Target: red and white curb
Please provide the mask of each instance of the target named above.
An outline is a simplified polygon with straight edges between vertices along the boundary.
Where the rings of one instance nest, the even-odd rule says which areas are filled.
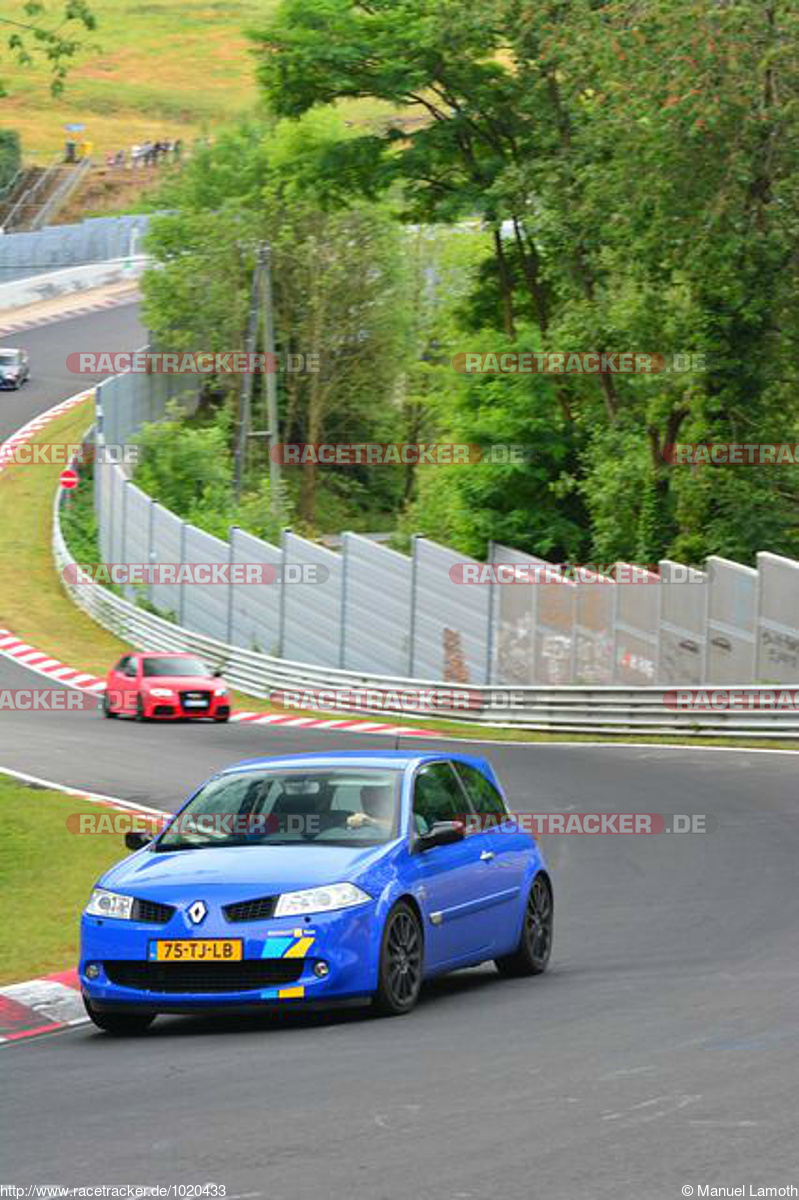
[[[326,729],[343,732],[422,738],[441,736],[434,731],[367,721],[360,719],[356,720],[293,716],[289,714],[271,714],[238,712],[231,715],[231,721],[259,725],[280,725],[291,728]]]
[[[137,289],[99,301],[74,308],[68,308],[48,316],[35,317],[3,325],[0,318],[0,336],[45,326],[77,317],[82,317],[101,310],[139,302],[141,297]]]
[[[343,719],[241,711],[231,714],[230,722],[261,726],[282,726],[287,728],[328,730],[340,732],[422,738],[439,736],[435,731],[357,719]],[[101,693],[106,689],[106,680],[68,666],[18,638],[8,630],[0,628],[0,654],[41,675],[68,686],[85,691]]]
[[[7,1044],[80,1025],[88,1022],[79,988],[77,972],[73,970],[0,988],[0,1044]]]

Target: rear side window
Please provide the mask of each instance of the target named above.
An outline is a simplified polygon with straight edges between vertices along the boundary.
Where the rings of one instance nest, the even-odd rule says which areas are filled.
[[[495,787],[478,769],[464,763],[457,763],[455,768],[465,788],[473,807],[477,813],[503,816],[507,816],[507,808],[501,796]]]

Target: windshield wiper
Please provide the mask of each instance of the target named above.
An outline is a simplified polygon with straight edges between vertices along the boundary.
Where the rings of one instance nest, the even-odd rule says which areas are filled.
[[[248,846],[294,845],[303,844],[295,840],[281,840],[267,838],[257,841],[252,839],[193,842],[179,842],[170,844],[158,843],[155,847],[156,852],[167,852],[208,848],[222,848]]]

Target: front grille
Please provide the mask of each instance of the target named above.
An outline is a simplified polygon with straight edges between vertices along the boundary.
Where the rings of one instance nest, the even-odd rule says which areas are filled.
[[[268,896],[227,905],[223,907],[224,916],[230,922],[236,923],[263,920],[271,918],[274,914],[277,898],[276,896]]]
[[[105,972],[112,983],[136,990],[165,993],[240,992],[296,982],[301,976],[304,964],[303,959],[254,959],[236,962],[202,963],[185,963],[130,961],[108,961],[104,963]]]
[[[143,899],[136,898],[133,903],[131,914],[131,919],[146,923],[161,925],[166,924],[171,918],[175,911],[175,907]]]
[[[183,691],[179,693],[182,706],[189,711],[198,711],[210,707],[211,695],[211,691]],[[194,702],[187,704],[187,701]]]

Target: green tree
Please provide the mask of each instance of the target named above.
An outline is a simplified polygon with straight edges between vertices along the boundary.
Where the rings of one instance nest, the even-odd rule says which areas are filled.
[[[32,64],[37,59],[44,59],[48,66],[51,76],[51,92],[58,96],[63,90],[70,60],[84,44],[82,32],[96,29],[96,20],[87,0],[66,0],[54,6],[42,0],[24,0],[16,17],[0,16],[0,25],[6,29],[6,47],[13,61],[25,66]],[[7,94],[4,85],[0,80],[0,96]]]
[[[692,471],[668,466],[664,447],[676,440],[795,441],[796,247],[799,227],[797,90],[799,67],[799,14],[791,0],[742,0],[733,6],[694,0],[630,0],[613,6],[589,0],[497,0],[477,7],[462,0],[284,0],[257,39],[262,87],[274,113],[285,118],[346,98],[374,98],[426,115],[426,124],[353,137],[317,158],[316,175],[331,201],[400,188],[406,214],[425,221],[452,222],[473,214],[485,220],[492,242],[463,330],[498,330],[513,344],[532,320],[543,350],[633,350],[704,355],[705,366],[690,373],[564,378],[546,390],[553,429],[565,417],[574,469],[563,473],[556,461],[534,489],[537,505],[557,494],[564,505],[587,506],[594,553],[626,558],[641,550],[696,560],[711,552],[730,552],[747,561],[762,547],[798,554],[795,482],[784,470],[725,467]],[[486,507],[459,515],[475,533],[500,513],[490,492],[473,499]],[[502,408],[494,383],[480,402]],[[742,519],[740,505],[758,512]]]
[[[407,364],[409,340],[408,280],[402,265],[401,232],[385,205],[357,199],[344,208],[331,209],[303,176],[304,158],[344,139],[344,123],[329,114],[311,115],[302,122],[282,122],[273,127],[253,126],[230,133],[197,157],[167,194],[175,213],[155,219],[148,243],[160,265],[144,279],[145,314],[159,342],[178,349],[239,350],[244,348],[252,273],[257,245],[268,242],[271,252],[277,350],[282,365],[303,363],[302,369],[282,370],[279,376],[280,441],[310,443],[388,439],[399,423],[398,387]],[[315,520],[318,477],[314,462],[303,464],[299,508],[300,519],[311,528]],[[339,484],[364,482],[351,467],[338,472]],[[239,379],[227,377],[228,403],[236,405]],[[392,503],[399,487],[375,479]]]
[[[0,129],[0,188],[9,184],[19,170],[22,160],[20,139],[16,130]]]

